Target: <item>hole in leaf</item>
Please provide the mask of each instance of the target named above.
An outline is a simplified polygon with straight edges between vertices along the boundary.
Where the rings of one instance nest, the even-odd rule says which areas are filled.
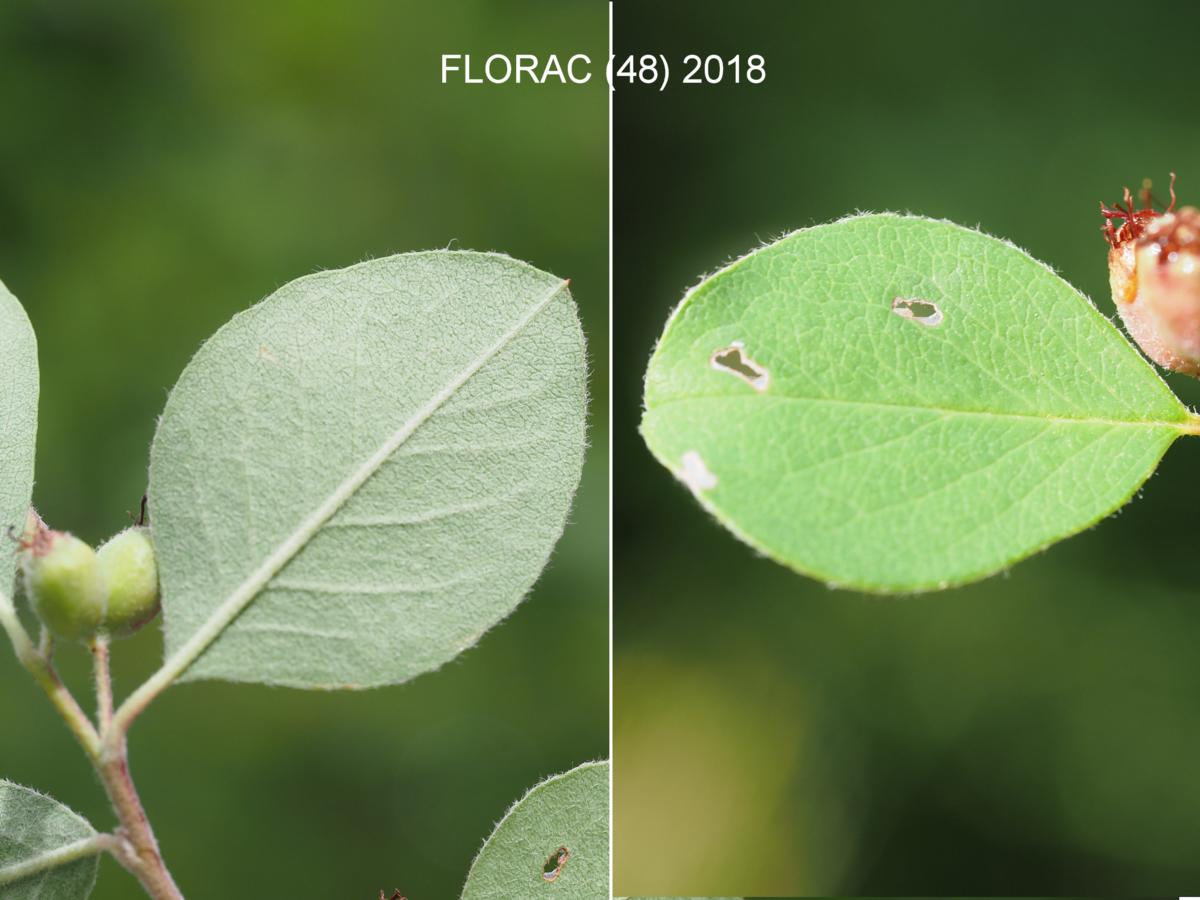
[[[899,316],[929,327],[935,327],[943,321],[943,314],[937,305],[932,302],[915,298],[905,298],[897,296],[892,303],[892,311]]]
[[[731,373],[745,381],[758,391],[765,391],[769,381],[769,372],[744,353],[744,344],[740,341],[735,341],[729,346],[715,351],[710,360],[713,368]]]
[[[681,459],[682,467],[679,477],[693,492],[697,492],[714,488],[717,484],[717,477],[710,471],[699,453],[693,450],[689,450],[684,453]]]
[[[566,863],[570,856],[569,850],[565,846],[561,846],[549,855],[543,867],[542,878],[548,882],[553,882],[560,876]]]

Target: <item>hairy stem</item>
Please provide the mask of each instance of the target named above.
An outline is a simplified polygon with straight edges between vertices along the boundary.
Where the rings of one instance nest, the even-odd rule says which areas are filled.
[[[109,656],[109,639],[107,635],[99,635],[90,642],[89,647],[93,656],[97,703],[97,716],[101,734],[105,733],[111,726],[113,711],[113,698]]]
[[[95,665],[96,694],[103,738],[58,676],[50,660],[51,643],[44,640],[42,649],[34,645],[7,596],[0,592],[0,623],[8,634],[18,659],[43,689],[85,751],[100,777],[121,825],[117,835],[104,835],[75,844],[22,865],[36,868],[0,870],[0,876],[12,880],[107,849],[135,876],[153,900],[184,900],[159,854],[157,842],[129,774],[125,736],[112,728],[112,700],[108,639],[101,636],[90,643]]]
[[[118,833],[121,843],[114,855],[123,866],[137,878],[149,896],[157,900],[184,900],[165,864],[150,823],[129,772],[126,732],[114,724],[109,639],[107,635],[99,635],[89,643],[94,661],[94,671],[101,742],[100,753],[94,764],[120,822]]]
[[[183,900],[183,896],[173,880],[163,860],[155,837],[129,772],[127,750],[124,735],[109,733],[105,735],[104,748],[96,768],[121,825],[118,834],[123,840],[122,850],[114,855],[137,878],[148,895],[156,900]]]
[[[170,874],[159,851],[156,839],[129,773],[125,730],[114,724],[108,637],[100,636],[88,643],[93,656],[100,731],[96,728],[58,676],[51,662],[52,643],[44,632],[40,647],[35,645],[24,628],[9,597],[0,590],[0,624],[8,634],[18,659],[42,687],[90,759],[104,786],[121,826],[115,835],[99,835],[7,869],[0,870],[0,884],[107,849],[137,878],[148,895],[155,900],[184,900]]]
[[[8,633],[18,660],[44,690],[54,706],[89,757],[95,762],[100,752],[100,740],[97,730],[58,676],[50,660],[47,643],[47,652],[42,652],[35,646],[21,623],[9,598],[0,591],[0,623]]]

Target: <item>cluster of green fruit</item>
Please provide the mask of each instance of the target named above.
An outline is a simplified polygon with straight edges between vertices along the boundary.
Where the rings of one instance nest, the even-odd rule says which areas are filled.
[[[72,641],[89,641],[100,633],[116,638],[130,635],[154,618],[161,606],[156,560],[148,528],[140,526],[131,527],[113,537],[97,550],[73,535],[49,529],[36,513],[31,511],[21,543],[20,559],[26,594],[40,620],[56,638]]]

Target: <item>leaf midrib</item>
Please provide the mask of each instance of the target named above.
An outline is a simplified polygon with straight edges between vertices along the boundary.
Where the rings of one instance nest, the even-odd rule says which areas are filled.
[[[22,881],[49,874],[52,870],[64,867],[100,855],[104,849],[97,844],[97,835],[93,834],[43,851],[38,851],[14,863],[0,868],[0,887]],[[5,837],[27,850],[35,849],[9,834]]]
[[[1162,428],[1174,430],[1182,434],[1200,434],[1200,416],[1184,412],[1188,416],[1183,421],[1118,419],[1089,416],[1044,415],[1031,413],[973,410],[931,405],[909,404],[884,401],[861,400],[848,398],[795,396],[781,393],[772,393],[767,395],[733,394],[708,394],[680,395],[647,402],[647,410],[651,412],[664,406],[692,401],[715,400],[743,400],[764,401],[777,400],[791,402],[838,405],[866,408],[898,410],[941,414],[947,416],[960,416],[1087,425],[1100,425],[1114,427]]]
[[[298,554],[321,529],[356,493],[394,453],[466,383],[519,336],[525,329],[569,284],[566,279],[555,284],[542,299],[530,306],[517,320],[514,325],[459,373],[411,416],[369,457],[331,492],[322,503],[280,542],[272,553],[223,600],[205,622],[165,661],[160,669],[126,700],[117,716],[134,715],[142,700],[155,694],[185,671],[257,597],[279,571]]]

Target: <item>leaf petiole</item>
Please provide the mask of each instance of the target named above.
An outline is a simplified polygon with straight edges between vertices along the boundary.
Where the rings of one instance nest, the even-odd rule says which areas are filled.
[[[95,637],[88,645],[93,656],[94,664],[94,673],[97,701],[97,716],[101,735],[104,736],[111,727],[113,712],[113,698],[109,656],[110,642],[108,636],[102,634]]]

